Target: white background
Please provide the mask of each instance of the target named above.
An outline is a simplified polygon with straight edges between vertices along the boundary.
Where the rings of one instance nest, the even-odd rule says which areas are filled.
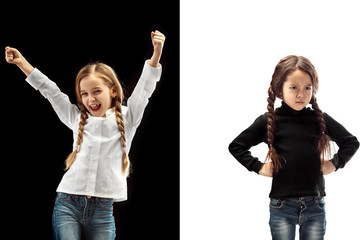
[[[356,1],[343,0],[335,1],[306,0],[300,1],[261,0],[253,1],[225,0],[219,1],[181,0],[181,26],[181,80],[180,181],[180,231],[182,240],[204,239],[208,240],[217,239],[244,239],[259,240],[270,239],[268,197],[272,180],[247,171],[228,151],[228,145],[239,133],[252,124],[255,119],[266,111],[267,90],[275,67],[280,59],[291,54],[301,55],[310,59],[315,66],[319,75],[320,87],[317,96],[320,108],[329,114],[360,139],[359,115],[360,59],[360,6]],[[358,239],[360,210],[359,197],[359,182],[360,156],[358,152],[346,167],[326,177],[327,240],[350,239]],[[253,155],[264,160],[267,148],[262,144],[251,150]]]

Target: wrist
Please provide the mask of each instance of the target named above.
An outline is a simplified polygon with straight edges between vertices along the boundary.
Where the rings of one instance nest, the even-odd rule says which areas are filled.
[[[30,74],[34,69],[34,67],[29,63],[28,63],[26,59],[22,59],[22,61],[20,61],[17,65],[23,72],[26,76],[29,76]]]
[[[160,62],[159,64],[160,60],[161,54],[156,54],[154,51],[154,53],[148,62],[148,64],[155,68],[160,67]]]

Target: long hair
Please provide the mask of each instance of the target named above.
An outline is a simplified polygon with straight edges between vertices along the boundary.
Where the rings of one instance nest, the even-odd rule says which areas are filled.
[[[121,86],[120,82],[114,70],[109,66],[103,63],[95,63],[93,64],[89,64],[83,67],[78,73],[76,77],[75,85],[75,89],[76,93],[78,106],[81,111],[81,115],[80,119],[77,139],[76,146],[75,150],[68,156],[65,162],[65,171],[71,167],[75,160],[78,151],[79,151],[83,138],[84,126],[88,117],[86,108],[82,102],[80,91],[80,81],[84,78],[91,75],[95,75],[103,79],[104,83],[110,88],[115,87],[117,93],[116,97],[112,99],[111,107],[115,109],[116,117],[116,121],[118,125],[121,136],[120,138],[122,153],[122,173],[126,176],[128,176],[130,167],[130,162],[127,155],[126,150],[126,143],[124,122],[122,112],[122,104],[124,97],[123,90]]]
[[[283,85],[289,75],[296,70],[300,70],[308,74],[311,78],[313,90],[312,98],[310,101],[315,112],[319,128],[319,137],[317,149],[320,155],[320,160],[322,161],[331,154],[330,139],[325,133],[326,124],[323,115],[323,113],[319,107],[315,95],[319,86],[318,76],[314,66],[312,64],[307,58],[300,56],[290,55],[280,60],[280,61],[277,65],[273,74],[271,83],[268,92],[268,96],[267,100],[268,104],[267,108],[268,110],[268,114],[267,129],[268,139],[267,139],[269,148],[266,161],[271,161],[273,166],[274,171],[278,172],[282,166],[281,162],[281,158],[278,154],[274,146],[274,141],[276,129],[276,114],[274,108],[274,104],[277,98],[281,98],[282,94]]]

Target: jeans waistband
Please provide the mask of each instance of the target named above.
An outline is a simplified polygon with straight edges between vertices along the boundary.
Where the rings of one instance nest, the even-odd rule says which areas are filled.
[[[57,192],[57,198],[59,198],[64,199],[64,198],[76,200],[84,199],[85,198],[94,200],[98,199],[104,201],[112,201],[115,199],[109,198],[96,197],[92,196],[80,195],[65,193],[61,192]]]
[[[312,201],[314,200],[324,198],[321,196],[305,196],[303,197],[288,198],[284,199],[274,199],[277,200],[282,200],[297,201]]]

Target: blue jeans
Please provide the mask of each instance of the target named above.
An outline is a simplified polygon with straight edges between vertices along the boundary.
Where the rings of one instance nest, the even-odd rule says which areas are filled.
[[[296,224],[300,226],[299,230],[300,240],[323,240],[326,229],[326,224],[325,203],[323,197],[306,197],[302,198],[288,199],[286,200],[270,199],[270,219],[269,223],[273,240],[294,240],[295,236]]]
[[[59,240],[80,240],[82,232],[88,240],[111,240],[115,239],[115,224],[113,214],[113,199],[91,197],[90,199],[85,196],[61,193],[57,193],[56,201],[53,212],[52,220],[54,239]]]

